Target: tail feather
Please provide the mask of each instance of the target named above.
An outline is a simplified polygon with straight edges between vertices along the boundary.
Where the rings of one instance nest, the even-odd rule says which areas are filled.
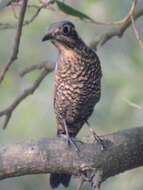
[[[52,188],[57,188],[61,183],[64,187],[68,187],[71,177],[71,175],[67,174],[58,174],[54,173],[56,174],[51,174],[50,177],[50,184]]]

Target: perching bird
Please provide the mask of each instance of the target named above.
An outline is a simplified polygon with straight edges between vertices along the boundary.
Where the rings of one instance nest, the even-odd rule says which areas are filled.
[[[72,22],[66,21],[63,21],[52,24],[49,28],[47,34],[43,37],[42,41],[50,40],[56,47],[59,52],[58,60],[56,65],[55,74],[55,84],[54,107],[56,116],[57,124],[57,135],[67,135],[69,142],[72,142],[72,138],[76,136],[84,124],[88,122],[88,120],[92,113],[94,109],[95,104],[99,101],[101,93],[101,82],[102,72],[99,58],[98,57],[94,50],[87,46],[78,34]],[[71,176],[67,174],[52,174],[50,177],[50,183],[53,188],[57,188],[62,183],[66,188],[69,184]]]

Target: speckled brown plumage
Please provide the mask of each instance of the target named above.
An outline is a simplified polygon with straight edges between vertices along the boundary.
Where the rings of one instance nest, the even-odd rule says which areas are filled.
[[[101,70],[100,63],[98,58],[96,54],[90,49],[86,46],[82,46],[84,47],[78,53],[74,50],[63,50],[59,57],[57,64],[56,73],[55,90],[54,105],[57,121],[58,133],[65,133],[63,125],[63,119],[65,119],[68,129],[70,136],[76,136],[80,129],[87,120],[92,113],[94,108],[95,104],[99,101],[100,97]]]
[[[75,137],[85,122],[87,122],[92,113],[97,102],[99,101],[101,92],[101,80],[102,74],[100,62],[98,57],[96,53],[84,43],[77,33],[74,26],[71,22],[67,21],[63,21],[61,22],[55,23],[49,28],[48,33],[43,39],[43,41],[50,39],[57,48],[59,50],[59,54],[56,66],[55,73],[55,86],[54,103],[54,107],[56,115],[57,125],[57,134],[66,134],[65,127],[64,125],[66,124],[68,131],[70,137]],[[54,186],[52,187],[56,187],[60,184]],[[58,177],[55,178],[58,179]]]

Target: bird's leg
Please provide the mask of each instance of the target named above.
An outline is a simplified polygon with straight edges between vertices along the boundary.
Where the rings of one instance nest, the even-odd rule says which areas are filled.
[[[66,136],[68,144],[70,144],[74,146],[77,152],[79,152],[80,151],[77,145],[76,144],[75,139],[69,136],[68,128],[67,127],[65,119],[63,122],[65,131],[66,132]]]
[[[105,149],[105,145],[103,141],[100,137],[100,136],[97,135],[94,129],[90,127],[90,125],[88,121],[86,121],[86,123],[89,128],[89,129],[93,136],[96,142],[98,142],[102,147],[102,149]]]

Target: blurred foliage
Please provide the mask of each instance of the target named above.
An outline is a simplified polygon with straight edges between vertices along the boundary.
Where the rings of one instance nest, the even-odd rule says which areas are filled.
[[[143,121],[143,90],[142,86],[143,78],[143,54],[135,38],[131,29],[128,29],[121,39],[114,38],[102,47],[98,49],[98,54],[101,60],[103,70],[102,91],[102,97],[89,121],[92,127],[95,127],[98,134],[104,134],[123,129],[142,125]],[[84,22],[73,18],[68,15],[63,14],[57,7],[55,11],[43,10],[33,23],[24,27],[18,59],[7,74],[6,78],[0,87],[0,110],[8,106],[20,93],[24,89],[30,85],[36,79],[38,72],[34,72],[28,75],[24,78],[19,78],[19,72],[23,69],[30,65],[39,63],[44,60],[48,59],[54,61],[57,59],[57,51],[50,43],[44,44],[40,42],[46,29],[50,23],[65,19],[72,20],[76,25],[79,32],[82,37],[88,44],[94,40],[103,33],[109,30],[110,26],[99,26]],[[56,135],[55,118],[53,108],[54,74],[52,73],[43,81],[41,86],[33,95],[29,97],[18,106],[13,115],[7,129],[4,131],[0,128],[0,144],[15,142],[19,140],[37,139],[41,137],[52,137]],[[96,20],[102,21],[109,20],[107,21],[116,20],[122,18],[126,15],[132,0],[100,0],[92,1],[82,0],[76,1],[66,0],[65,3]],[[48,182],[48,175],[38,175],[36,176],[29,176],[21,177],[5,180],[0,182],[0,190],[45,190],[50,189]],[[143,185],[142,176],[143,170],[140,168],[117,176],[110,179],[102,185],[102,190],[116,189],[117,190],[142,190]],[[13,45],[15,30],[0,30],[0,68],[2,68],[8,61]],[[0,22],[12,22],[16,21],[11,7],[0,11]],[[136,22],[141,34],[143,33],[142,18]],[[75,178],[69,188],[70,190],[75,189],[78,180]],[[80,138],[84,136],[87,132],[86,126],[79,134]],[[33,14],[34,9],[30,8],[27,14],[27,20]],[[38,3],[34,0],[29,3]],[[140,5],[143,6],[143,2],[140,1]],[[15,9],[17,15],[19,10]],[[84,189],[89,189],[86,185]],[[0,123],[2,122],[2,118],[0,118]],[[64,189],[62,186],[60,189]]]
[[[77,17],[82,20],[87,20],[92,21],[94,20],[85,14],[79,11],[68,5],[63,2],[57,0],[56,3],[59,9],[66,14],[70,15],[71,16]]]

